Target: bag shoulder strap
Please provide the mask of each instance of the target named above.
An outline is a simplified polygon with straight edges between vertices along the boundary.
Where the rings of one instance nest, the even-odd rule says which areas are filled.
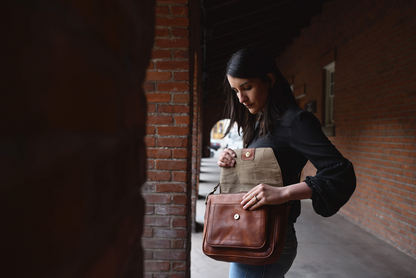
[[[212,191],[206,196],[205,201],[205,205],[207,205],[208,199],[209,196],[215,193],[217,189],[220,185],[220,183],[219,183],[214,187],[213,191]]]

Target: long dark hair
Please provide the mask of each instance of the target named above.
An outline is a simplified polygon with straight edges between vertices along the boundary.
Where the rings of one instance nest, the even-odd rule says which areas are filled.
[[[268,134],[272,126],[279,121],[289,106],[297,104],[289,83],[283,76],[277,67],[274,59],[270,54],[258,47],[250,46],[244,48],[233,54],[227,64],[223,85],[226,101],[225,117],[230,119],[230,124],[226,130],[225,135],[229,133],[235,122],[238,127],[239,132],[242,128],[244,145],[248,144],[253,138],[255,130],[255,124],[259,116],[251,114],[245,106],[240,103],[236,93],[232,90],[227,78],[227,75],[237,78],[258,78],[264,82],[268,82],[267,74],[272,73],[275,75],[275,82],[273,87],[269,88],[269,91],[265,109],[260,121],[260,135],[264,135]]]

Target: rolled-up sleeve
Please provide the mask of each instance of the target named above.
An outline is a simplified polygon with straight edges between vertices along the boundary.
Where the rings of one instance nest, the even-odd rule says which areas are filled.
[[[320,122],[313,114],[306,111],[300,111],[294,116],[290,136],[290,146],[305,156],[316,168],[318,173],[313,177],[309,176],[304,180],[312,190],[312,202],[315,212],[325,217],[333,216],[349,199],[353,193],[356,187],[356,177],[352,163],[339,152],[322,131]]]

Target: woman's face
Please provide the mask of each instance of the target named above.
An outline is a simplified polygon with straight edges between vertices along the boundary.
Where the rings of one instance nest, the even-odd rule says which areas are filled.
[[[250,78],[246,79],[242,78],[238,78],[227,75],[228,81],[231,87],[236,93],[240,103],[245,105],[251,114],[256,114],[265,108],[268,95],[269,87],[269,83],[263,81],[258,78]]]

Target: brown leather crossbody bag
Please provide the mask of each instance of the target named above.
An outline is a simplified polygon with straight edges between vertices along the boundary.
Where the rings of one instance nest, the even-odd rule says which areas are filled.
[[[214,259],[222,261],[243,263],[253,265],[263,265],[277,262],[283,250],[285,239],[289,207],[287,203],[280,205],[266,205],[252,211],[243,209],[241,201],[244,194],[259,183],[264,183],[274,186],[283,186],[280,168],[271,148],[263,148],[259,149],[242,149],[234,150],[237,155],[235,167],[227,168],[221,168],[220,182],[207,197],[204,225],[203,246],[203,253]],[[221,194],[213,194],[220,185]]]

